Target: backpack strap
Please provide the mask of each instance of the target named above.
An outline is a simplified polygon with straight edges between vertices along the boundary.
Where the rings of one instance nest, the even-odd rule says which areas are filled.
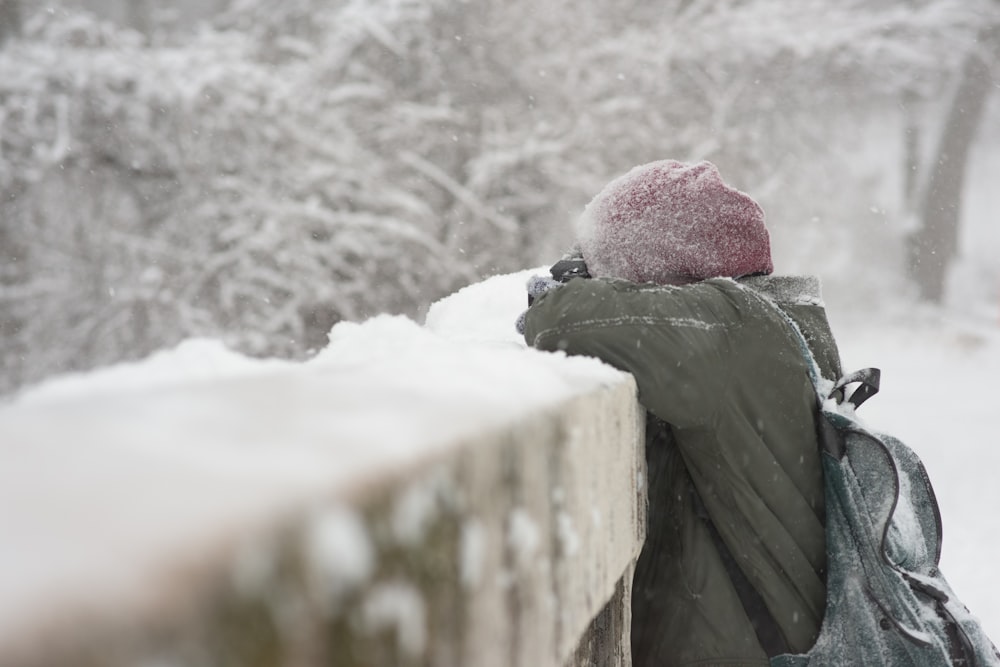
[[[881,369],[870,367],[855,371],[844,376],[835,383],[833,392],[831,392],[830,397],[850,384],[861,383],[845,400],[856,408],[880,391]]]

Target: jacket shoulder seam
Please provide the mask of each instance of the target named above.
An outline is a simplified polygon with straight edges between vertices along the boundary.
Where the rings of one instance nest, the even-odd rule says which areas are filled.
[[[534,338],[535,342],[550,336],[574,333],[585,330],[594,329],[606,329],[637,325],[655,326],[662,325],[667,325],[708,331],[729,328],[727,324],[719,322],[706,322],[697,318],[677,317],[661,317],[646,315],[628,315],[608,318],[593,318],[572,323],[553,327],[538,332]]]

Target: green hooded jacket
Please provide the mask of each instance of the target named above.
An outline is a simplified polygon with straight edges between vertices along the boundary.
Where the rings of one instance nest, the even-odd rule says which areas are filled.
[[[758,638],[769,629],[783,650],[769,653],[808,651],[816,639],[824,614],[826,556],[823,482],[816,431],[817,395],[795,333],[775,304],[799,326],[825,378],[833,380],[841,376],[839,357],[813,278],[758,277],[737,281],[721,278],[678,287],[579,277],[536,298],[525,317],[525,339],[539,349],[596,357],[635,376],[641,404],[648,410],[647,447],[649,508],[647,538],[634,578],[632,647],[634,665],[768,665],[768,653]],[[735,586],[748,589],[757,605],[747,612]]]

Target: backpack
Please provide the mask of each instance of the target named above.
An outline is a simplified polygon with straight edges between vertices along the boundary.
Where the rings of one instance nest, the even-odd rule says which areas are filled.
[[[857,420],[853,410],[878,391],[880,375],[877,369],[867,369],[848,375],[831,387],[822,377],[798,327],[786,316],[810,365],[820,407],[818,425],[825,489],[828,566],[826,611],[816,643],[805,655],[777,655],[770,660],[771,667],[794,667],[840,665],[883,665],[920,667],[946,665],[966,667],[1000,665],[1000,654],[970,612],[957,598],[938,567],[942,541],[941,514],[929,479],[920,458],[897,438],[868,429]],[[837,402],[846,386],[861,383],[848,399]]]

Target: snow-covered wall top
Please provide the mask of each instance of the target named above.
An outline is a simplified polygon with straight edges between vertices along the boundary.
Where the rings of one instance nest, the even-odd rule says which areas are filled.
[[[495,432],[588,394],[620,386],[635,396],[630,378],[594,360],[542,353],[526,348],[512,328],[524,301],[525,273],[488,279],[434,305],[423,327],[406,318],[382,316],[361,324],[342,323],[332,330],[329,345],[308,363],[245,359],[208,340],[192,340],[138,363],[117,366],[87,375],[57,379],[27,392],[0,411],[0,645],[81,610],[120,608],[150,601],[149,581],[170,572],[196,569],[220,547],[297,510],[333,497],[342,500],[361,497],[469,444],[485,433]],[[351,531],[332,531],[348,572],[365,570],[365,555],[349,540]],[[518,532],[531,537],[527,518]]]

